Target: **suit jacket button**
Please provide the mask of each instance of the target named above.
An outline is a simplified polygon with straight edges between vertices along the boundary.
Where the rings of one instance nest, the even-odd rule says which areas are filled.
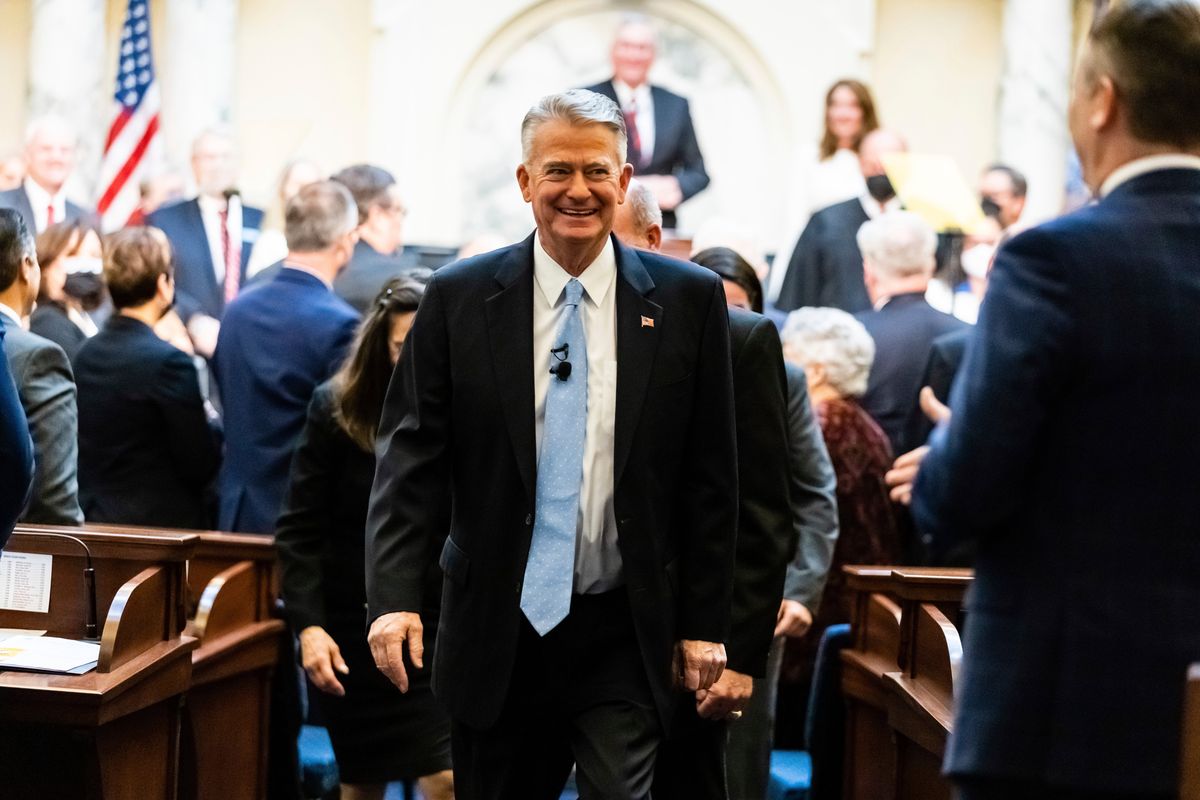
[[[528,513],[525,519],[525,524],[530,527],[533,523],[533,513]]]

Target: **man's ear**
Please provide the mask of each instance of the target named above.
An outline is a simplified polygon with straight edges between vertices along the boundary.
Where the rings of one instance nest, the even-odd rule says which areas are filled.
[[[1115,121],[1117,114],[1117,91],[1110,75],[1101,75],[1097,80],[1090,103],[1089,123],[1094,130],[1099,131],[1106,129]]]
[[[634,172],[634,166],[626,162],[622,168],[619,179],[620,191],[620,197],[619,202],[624,202],[627,191]]]
[[[524,201],[528,203],[532,202],[531,185],[531,176],[525,164],[522,163],[517,166],[516,176]]]
[[[653,223],[647,228],[646,235],[648,249],[654,252],[659,252],[662,242],[662,227],[657,223]]]

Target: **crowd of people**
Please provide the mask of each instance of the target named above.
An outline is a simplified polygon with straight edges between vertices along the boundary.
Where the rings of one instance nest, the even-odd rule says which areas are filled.
[[[1196,659],[1194,493],[1170,491],[1200,450],[1187,422],[1197,369],[1200,119],[1180,104],[1200,97],[1200,11],[1183,0],[1130,0],[1099,20],[1082,55],[1071,111],[1072,136],[1100,204],[1019,235],[1028,181],[1013,166],[992,164],[979,179],[980,225],[969,231],[940,231],[904,207],[884,165],[908,143],[881,124],[868,86],[844,79],[827,91],[820,163],[810,171],[812,206],[791,251],[770,260],[741,241],[707,242],[685,263],[663,256],[676,207],[708,184],[685,99],[646,82],[655,40],[644,20],[622,24],[613,47],[613,80],[541,99],[523,120],[517,183],[537,226],[529,239],[430,270],[403,249],[405,205],[394,177],[379,165],[355,164],[326,177],[311,161],[289,162],[279,181],[282,232],[237,194],[235,142],[220,130],[202,133],[192,149],[193,199],[164,182],[146,181],[138,223],[106,236],[65,194],[74,141],[59,121],[35,121],[12,188],[0,194],[0,469],[6,486],[0,524],[104,522],[275,535],[284,604],[296,643],[282,658],[300,662],[337,755],[343,798],[381,798],[389,780],[419,781],[424,798],[556,797],[573,767],[583,797],[764,798],[771,747],[800,747],[815,657],[825,629],[851,619],[842,564],[972,564],[978,568],[959,713],[946,766],[967,797],[1162,797],[1173,791],[1183,666]],[[272,797],[294,796],[297,688],[282,669],[273,692]],[[1122,731],[1098,735],[1088,691],[1107,699]],[[1147,642],[1137,625],[1167,613],[1173,642]],[[1099,606],[1082,598],[1131,582],[1142,595]],[[1120,695],[1127,679],[1151,693],[1145,703]],[[1104,658],[1122,671],[1080,678]],[[1115,634],[1132,651],[1117,657],[1105,643]],[[1141,557],[1124,557],[1131,530]]]

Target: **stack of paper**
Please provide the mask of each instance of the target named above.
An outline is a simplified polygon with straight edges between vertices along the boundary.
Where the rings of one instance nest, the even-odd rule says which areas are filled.
[[[100,645],[96,643],[32,635],[10,636],[0,641],[0,670],[21,670],[70,674],[80,674],[94,669],[98,661]]]

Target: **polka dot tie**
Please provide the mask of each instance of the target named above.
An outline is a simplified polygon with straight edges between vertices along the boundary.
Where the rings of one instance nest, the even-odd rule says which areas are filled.
[[[571,279],[565,287],[566,306],[556,339],[556,348],[566,345],[564,358],[548,353],[547,369],[569,360],[571,367],[566,380],[552,379],[547,391],[541,452],[537,471],[535,521],[525,572],[520,607],[538,635],[545,635],[568,615],[572,594],[577,520],[582,478],[582,467],[587,409],[587,359],[586,342],[579,311],[583,288],[578,279]]]

